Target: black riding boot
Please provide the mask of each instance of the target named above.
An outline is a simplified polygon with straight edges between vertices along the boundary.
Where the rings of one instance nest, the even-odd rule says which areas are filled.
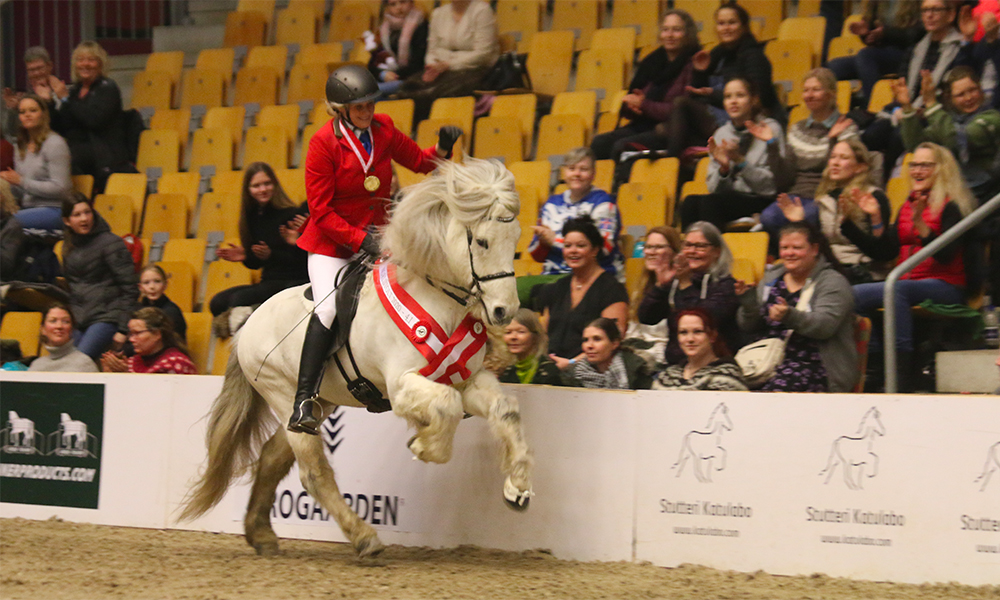
[[[322,412],[317,400],[328,351],[333,341],[333,332],[322,324],[318,316],[313,314],[309,320],[304,340],[300,361],[298,383],[293,412],[287,427],[289,431],[318,435],[322,417]]]

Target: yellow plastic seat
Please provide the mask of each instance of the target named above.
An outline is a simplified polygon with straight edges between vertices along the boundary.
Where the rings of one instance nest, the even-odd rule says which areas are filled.
[[[719,6],[718,2],[702,0],[674,0],[674,8],[684,10],[690,14],[695,22],[699,25],[699,36],[700,40],[704,45],[706,42],[716,40],[714,13]]]
[[[803,77],[813,66],[813,50],[810,42],[800,39],[780,39],[769,42],[765,48],[765,54],[772,64],[772,77],[775,82],[787,81],[795,85],[800,84]]]
[[[740,5],[747,9],[751,17],[751,26],[760,25],[754,33],[759,41],[770,40],[777,38],[780,24],[785,18],[785,2],[770,0],[741,0]]]
[[[593,128],[597,112],[597,93],[592,90],[582,90],[584,91],[564,92],[556,95],[553,101],[550,115],[579,115],[585,126],[585,141],[588,142],[592,136]]]
[[[553,96],[568,89],[574,48],[574,39],[573,32],[567,31],[541,31],[532,37],[526,61],[526,66],[532,81],[532,91],[537,94]]]
[[[443,118],[441,119],[429,118],[422,121],[418,124],[415,141],[422,148],[426,148],[436,144],[440,128],[447,125],[462,126],[462,120],[460,116],[459,118]],[[468,130],[464,130],[463,134],[455,144],[453,148],[453,160],[459,160],[464,154],[466,146],[470,137]]]
[[[550,114],[543,117],[539,124],[539,130],[536,157],[541,160],[548,160],[550,156],[563,155],[572,149],[585,145],[587,128],[581,116],[574,114]]]
[[[223,45],[227,47],[244,46],[248,48],[252,48],[266,43],[267,27],[267,20],[263,14],[255,11],[232,11],[226,17],[224,30]]]
[[[225,85],[222,70],[206,70],[195,68],[185,73],[182,93],[181,108],[188,108],[197,105],[203,105],[210,108],[224,105]]]
[[[622,217],[623,228],[633,225],[642,225],[648,228],[668,224],[666,214],[670,214],[672,222],[672,204],[665,184],[658,182],[630,182],[619,185],[617,201]]]
[[[516,41],[518,51],[523,52],[527,51],[532,37],[540,30],[543,4],[537,0],[497,0],[496,7],[496,18],[499,34],[512,34]]]
[[[673,199],[676,194],[680,163],[676,157],[668,157],[655,160],[641,159],[634,163],[629,178],[629,182],[646,182],[661,183],[665,186],[668,198],[667,202],[666,223],[671,224],[673,220]]]
[[[170,238],[164,247],[163,260],[167,261],[182,262],[187,263],[191,268],[196,280],[200,280],[204,269],[205,258],[206,240],[197,238],[192,239],[176,238]]]
[[[166,110],[171,108],[174,90],[174,86],[169,74],[165,72],[144,70],[138,73],[133,78],[133,89],[131,101],[131,107],[138,109],[147,107],[151,107],[157,110]]]
[[[40,329],[43,316],[41,312],[7,312],[3,317],[0,327],[0,339],[12,339],[18,341],[22,355],[26,357],[31,356],[37,356],[40,348]]]
[[[749,285],[753,285],[759,280],[753,263],[749,258],[734,258],[731,270],[731,274],[734,279],[745,282]]]
[[[275,173],[278,180],[288,197],[295,202],[299,204],[306,201],[305,168],[297,169],[275,169]]]
[[[200,174],[197,172],[186,172],[182,173],[175,173],[163,175],[158,182],[157,189],[158,193],[179,194],[185,197],[189,216],[193,217],[197,207],[200,183]]]
[[[615,165],[614,159],[602,159],[595,161],[595,173],[593,186],[609,192],[612,188]]]
[[[190,126],[190,121],[191,113],[190,108],[183,108],[179,109],[159,109],[155,112],[150,121],[150,129],[169,129],[177,132],[181,158],[184,156],[184,152],[188,142]]]
[[[75,175],[71,177],[74,190],[82,194],[87,198],[91,198],[94,184],[94,177],[90,175]]]
[[[799,0],[798,2],[797,13],[799,17],[814,17],[820,14],[820,8],[821,0]]]
[[[322,20],[325,15],[327,0],[288,0],[288,8],[297,8],[302,6],[306,6],[313,10],[317,19]]]
[[[632,50],[646,45],[657,43],[660,29],[659,6],[657,2],[651,2],[647,0],[616,0],[614,4],[611,19],[611,28],[628,29],[633,32]],[[594,40],[591,47],[595,47],[598,34],[601,30],[594,33]]]
[[[508,170],[514,175],[516,186],[533,187],[537,192],[537,196],[541,204],[550,196],[551,170],[551,164],[546,160],[537,160],[535,161],[524,161],[507,165]]]
[[[185,262],[165,261],[155,263],[162,268],[167,275],[168,285],[166,292],[170,299],[180,308],[182,312],[189,313],[193,310],[194,297],[196,286],[194,273],[190,265]]]
[[[207,312],[212,298],[219,292],[236,286],[251,285],[252,281],[251,271],[241,263],[222,260],[217,260],[208,264],[204,301],[202,308],[202,312]]]
[[[798,104],[789,112],[788,123],[791,125],[807,118],[810,116],[810,110],[803,104]]]
[[[530,152],[533,139],[537,97],[533,94],[512,94],[496,96],[489,116],[500,117],[514,117],[519,120],[522,139],[524,140],[522,151],[522,155],[526,156]]]
[[[210,374],[216,376],[223,376],[225,375],[230,353],[230,347],[231,339],[221,339],[215,338],[213,349],[213,356]]]
[[[393,167],[395,176],[400,189],[405,188],[420,182],[426,179],[427,175],[413,172],[397,163],[393,162]]]
[[[147,168],[153,167],[160,168],[163,173],[174,173],[179,170],[180,160],[180,147],[178,133],[174,130],[167,129],[163,130],[149,129],[141,132],[136,164],[136,168],[145,175]]]
[[[482,117],[476,122],[475,137],[473,156],[480,158],[502,158],[505,164],[510,164],[523,160],[523,143],[520,121],[515,117],[489,117]]]
[[[318,103],[310,112],[309,119],[309,123],[321,125],[330,121],[332,117],[328,112],[327,108],[324,103]],[[324,99],[325,97],[325,90],[324,92]]]
[[[243,68],[237,73],[235,87],[234,105],[240,105],[248,103],[256,103],[263,107],[278,104],[281,82],[281,72],[271,67],[261,66],[249,66]]]
[[[304,128],[302,134],[301,149],[302,147],[302,165],[304,166],[306,162],[309,145],[314,134],[327,123],[311,123]]]
[[[208,361],[211,347],[212,322],[213,318],[210,313],[204,313],[184,312],[183,315],[187,326],[186,337],[186,343],[190,357],[195,365],[199,374],[205,374],[210,370]]]
[[[287,46],[259,46],[249,50],[243,64],[243,68],[252,67],[270,67],[283,76],[287,60],[287,55],[288,51]]]
[[[779,26],[777,37],[778,41],[797,39],[809,42],[812,50],[812,67],[819,66],[819,60],[822,55],[826,21],[824,17],[813,16],[799,17],[784,19]]]
[[[522,256],[521,258],[516,258],[513,264],[515,277],[520,277],[536,275],[541,275],[543,266],[542,263],[539,263],[529,256]]]
[[[769,236],[766,232],[723,232],[723,238],[733,254],[734,258],[746,259],[750,261],[754,271],[754,281],[758,281],[762,278],[766,265]]]
[[[227,89],[233,75],[235,60],[235,52],[233,48],[228,47],[224,48],[212,48],[204,49],[200,51],[196,60],[195,68],[201,70],[213,70],[218,72],[222,75],[224,84]]]
[[[158,193],[149,195],[146,204],[146,208],[141,229],[142,236],[150,239],[156,232],[167,232],[171,238],[185,239],[187,233],[188,215],[187,200],[182,194],[162,194]]]
[[[470,139],[473,128],[475,97],[471,96],[463,96],[465,97],[439,98],[433,102],[429,115],[429,119],[442,120],[447,120],[460,127],[465,134],[466,140]]]
[[[893,79],[883,79],[876,82],[872,89],[869,100],[868,111],[873,113],[877,113],[883,109],[886,105],[894,101],[895,97],[892,87]]]
[[[278,127],[284,130],[289,141],[289,155],[291,155],[292,147],[298,136],[299,107],[294,104],[288,104],[286,105],[273,105],[262,108],[256,119],[256,124],[259,128],[263,126],[270,127]]]
[[[295,58],[295,64],[300,65],[310,65],[321,64],[326,66],[343,61],[344,50],[342,42],[327,42],[313,44],[301,47]]]
[[[202,129],[223,129],[231,133],[233,148],[233,152],[237,151],[242,141],[246,113],[245,108],[241,105],[229,107],[215,107],[208,109],[202,120]]]
[[[209,233],[215,231],[223,232],[225,238],[239,238],[239,216],[241,208],[241,198],[238,194],[219,192],[206,192],[202,196],[198,222],[197,239],[206,239]]]
[[[330,19],[330,26],[328,34],[329,42],[339,42],[347,40],[359,40],[365,31],[371,29],[373,21],[371,7],[366,4],[377,4],[360,1],[341,0],[334,3]]]
[[[642,257],[635,257],[627,256],[625,260],[625,266],[626,280],[625,285],[629,297],[632,298],[641,293],[640,287],[642,284],[643,275],[645,271],[645,259]]]
[[[105,220],[115,235],[122,236],[133,233],[134,229],[134,212],[133,201],[129,196],[100,194],[94,198],[94,208]]]
[[[143,207],[145,202],[147,186],[147,179],[145,174],[139,173],[112,173],[109,177],[106,184],[104,193],[111,196],[120,195],[129,197],[132,201],[133,210],[133,214],[137,216],[142,214]]]
[[[828,49],[828,60],[849,56],[853,56],[866,46],[858,36],[849,33],[848,35],[836,37],[831,40]]]
[[[245,174],[241,171],[228,170],[216,173],[211,179],[211,191],[219,193],[227,193],[235,196],[240,197],[242,193],[242,185]]]
[[[599,90],[603,97],[601,101],[601,110],[610,111],[616,93],[624,88],[628,84],[625,80],[625,64],[622,60],[617,50],[608,48],[593,48],[581,52],[578,58],[577,74],[575,86],[576,91],[591,90]]]
[[[325,64],[318,63],[294,64],[289,74],[287,96],[287,104],[294,104],[300,101],[308,100],[319,106],[325,107],[322,102],[325,98],[325,86],[328,75],[328,70]]]
[[[264,17],[268,29],[269,31],[273,23],[276,0],[239,0],[236,10],[238,12],[256,12]],[[265,41],[267,38],[267,30],[265,33]]]
[[[289,143],[284,129],[280,127],[258,126],[250,128],[247,132],[243,161],[245,165],[259,161],[267,163],[273,168],[288,169],[289,157]]]
[[[894,222],[897,215],[900,209],[906,201],[910,192],[910,184],[907,177],[901,176],[890,179],[886,186],[886,195],[890,202],[892,221]]]
[[[537,189],[533,186],[529,185],[516,185],[516,190],[518,194],[520,202],[520,210],[518,218],[521,229],[520,236],[516,248],[521,254],[523,259],[527,257],[526,252],[534,234],[532,227],[538,223],[540,203]]]
[[[157,71],[167,73],[170,77],[175,97],[179,89],[183,72],[184,60],[184,51],[167,51],[165,52],[153,52],[148,55],[144,70],[149,71]]]
[[[378,102],[375,108],[375,112],[388,115],[393,121],[395,127],[408,136],[412,134],[415,105],[413,99],[399,99],[395,100],[386,100]]]
[[[551,30],[555,31],[562,30],[568,30],[574,35],[575,41],[574,47],[577,51],[589,48],[592,35],[603,21],[602,6],[604,4],[602,0],[559,0],[553,4],[551,19]]]
[[[318,39],[320,21],[317,17],[314,9],[307,6],[285,8],[277,13],[275,43],[279,45],[298,44],[302,46],[314,44]]]
[[[233,141],[233,134],[229,129],[213,128],[203,128],[195,131],[193,138],[190,171],[199,172],[200,167],[210,165],[215,167],[216,174],[233,169],[234,160]]]

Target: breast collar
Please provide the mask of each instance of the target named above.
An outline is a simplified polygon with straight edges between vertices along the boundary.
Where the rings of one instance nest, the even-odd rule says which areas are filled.
[[[432,381],[453,386],[464,381],[472,374],[466,365],[469,360],[484,350],[487,334],[483,322],[468,313],[450,337],[433,317],[399,284],[396,278],[396,267],[391,263],[382,263],[376,267],[373,279],[378,296],[383,306],[399,329],[428,362],[418,373]]]

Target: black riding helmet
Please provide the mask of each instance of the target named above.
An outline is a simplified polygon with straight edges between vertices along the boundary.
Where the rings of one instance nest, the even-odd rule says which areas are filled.
[[[357,65],[346,65],[335,70],[329,77],[326,84],[326,97],[329,102],[343,105],[373,101],[378,98],[380,92],[377,82],[372,74],[364,67]]]

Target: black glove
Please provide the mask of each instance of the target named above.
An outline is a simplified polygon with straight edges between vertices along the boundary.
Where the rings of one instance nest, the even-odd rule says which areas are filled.
[[[463,133],[462,129],[456,126],[443,126],[439,131],[438,147],[445,152],[447,156],[451,155],[454,144]]]
[[[367,233],[361,244],[360,250],[372,256],[379,256],[381,252],[380,245],[378,241],[372,233]]]

